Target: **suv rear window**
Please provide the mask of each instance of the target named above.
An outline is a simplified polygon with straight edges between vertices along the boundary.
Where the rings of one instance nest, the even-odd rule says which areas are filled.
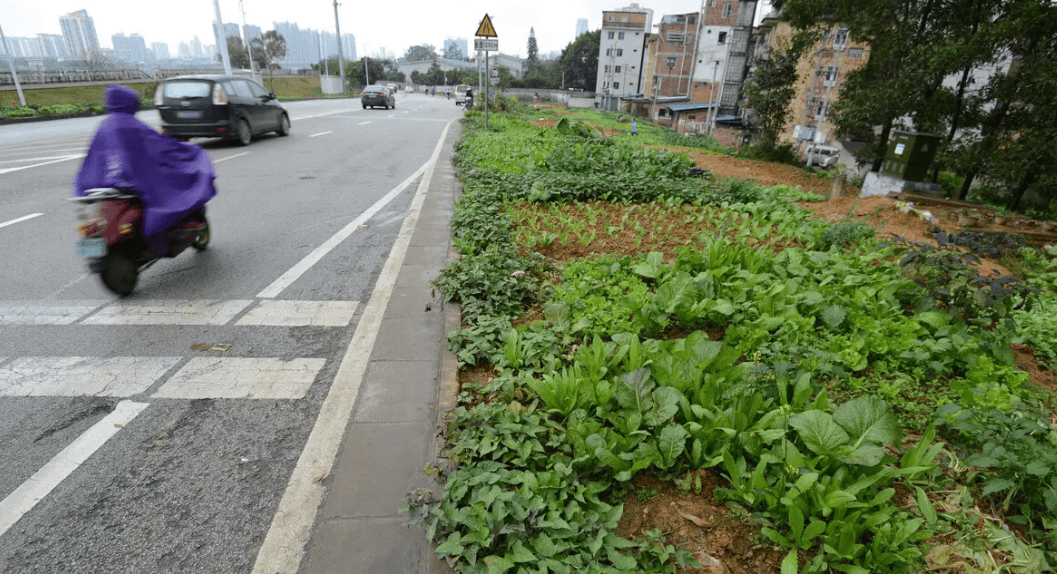
[[[164,97],[177,99],[182,98],[204,98],[211,97],[212,83],[204,81],[175,81],[165,83],[163,93]]]

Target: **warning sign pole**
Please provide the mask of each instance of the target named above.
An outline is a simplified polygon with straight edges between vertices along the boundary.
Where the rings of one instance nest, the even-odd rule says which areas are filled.
[[[484,111],[486,126],[488,128],[489,110],[489,89],[491,81],[491,72],[488,52],[494,50],[498,50],[498,44],[497,40],[486,42],[479,39],[475,39],[475,44],[480,45],[485,54],[485,59],[484,80],[479,87],[479,94],[483,91],[484,101]],[[480,38],[492,38],[497,39],[497,34],[487,13],[480,23],[475,35]]]

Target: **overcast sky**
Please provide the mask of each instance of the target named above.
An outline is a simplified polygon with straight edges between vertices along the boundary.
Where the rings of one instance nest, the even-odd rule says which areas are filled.
[[[341,32],[355,35],[358,55],[377,55],[381,50],[400,58],[411,45],[432,44],[441,52],[445,38],[467,38],[472,51],[472,37],[485,13],[491,17],[503,53],[526,56],[530,27],[534,29],[540,53],[561,52],[573,39],[578,18],[587,18],[590,31],[600,29],[602,10],[615,10],[632,4],[626,1],[598,0],[412,0],[364,1],[346,0],[338,4]],[[150,47],[151,42],[166,42],[172,54],[181,41],[190,41],[196,34],[204,44],[214,44],[211,24],[215,14],[212,0],[0,0],[0,26],[6,36],[31,37],[39,33],[60,34],[59,16],[84,8],[93,19],[101,47],[111,48],[113,35],[139,33]],[[274,22],[292,21],[301,27],[334,32],[335,24],[333,0],[243,0],[246,23],[271,30]],[[653,10],[655,24],[662,15],[694,12],[700,9],[701,0],[639,0],[638,5]],[[238,0],[218,0],[224,22],[242,24],[243,17]]]

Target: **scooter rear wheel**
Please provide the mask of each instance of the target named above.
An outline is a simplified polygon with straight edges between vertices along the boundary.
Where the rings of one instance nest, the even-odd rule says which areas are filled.
[[[114,293],[122,297],[130,295],[135,288],[138,278],[139,267],[132,254],[128,249],[117,248],[112,250],[103,258],[100,276],[105,286]]]
[[[206,249],[210,240],[210,229],[208,221],[203,214],[201,221],[204,227],[198,234],[191,244],[192,247],[198,251],[202,251]]]

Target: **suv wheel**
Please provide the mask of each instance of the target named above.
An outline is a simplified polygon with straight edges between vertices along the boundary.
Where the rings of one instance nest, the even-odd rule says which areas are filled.
[[[242,146],[249,146],[252,140],[252,133],[249,124],[245,119],[240,119],[237,129],[237,133],[238,143]]]

